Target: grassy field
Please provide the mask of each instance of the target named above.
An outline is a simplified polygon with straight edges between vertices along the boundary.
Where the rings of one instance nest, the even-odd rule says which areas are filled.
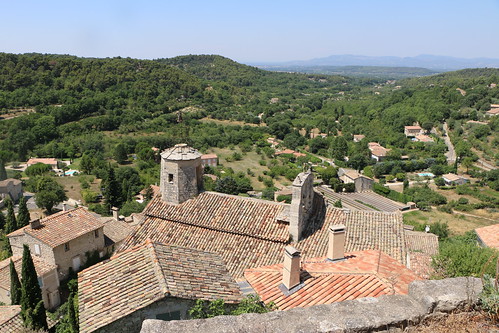
[[[56,181],[64,187],[67,197],[76,200],[82,200],[82,197],[80,193],[81,189],[81,185],[79,181],[80,176],[76,176],[72,177],[67,176],[65,177],[55,177]],[[90,189],[96,193],[100,193],[100,189],[101,179],[95,179],[90,185]]]
[[[263,123],[261,123],[261,125],[250,123],[248,123],[240,121],[224,120],[213,119],[209,117],[205,117],[205,118],[200,119],[200,122],[207,123],[214,123],[218,125],[225,125],[225,126],[229,125],[233,125],[244,126],[246,125],[254,127],[263,126],[267,126]]]
[[[218,148],[212,148],[208,153],[214,153],[218,155],[219,159],[219,164],[223,165],[223,166],[232,168],[236,172],[244,172],[250,179],[254,190],[263,190],[265,187],[263,183],[258,181],[258,176],[263,175],[263,171],[268,171],[267,166],[260,166],[259,161],[263,158],[253,151],[243,154],[242,160],[238,161],[227,162],[224,158],[231,156],[235,152],[242,153],[238,146],[232,150],[227,148],[222,149]],[[274,181],[275,186],[279,188],[290,185],[290,181],[283,177],[277,177]],[[254,174],[254,176],[247,175],[247,169],[250,169]],[[268,157],[265,161],[269,161]]]
[[[449,214],[432,209],[432,212],[415,211],[403,213],[404,223],[411,221],[430,225],[436,222],[444,222],[448,224],[452,235],[459,235],[476,228],[493,224],[495,223],[489,220],[456,214]],[[490,218],[490,214],[484,211],[480,213],[480,209],[469,213],[475,215],[483,214]]]

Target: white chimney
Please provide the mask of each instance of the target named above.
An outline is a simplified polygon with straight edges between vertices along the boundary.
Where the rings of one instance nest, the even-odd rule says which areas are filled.
[[[331,225],[329,228],[329,237],[327,257],[328,259],[333,261],[343,259],[345,256],[345,248],[346,230],[346,226],[342,224],[337,225]]]
[[[68,210],[67,208],[67,204],[65,203],[63,203],[62,206],[64,212]]]
[[[112,207],[111,209],[112,211],[113,219],[117,221],[119,220],[119,208],[115,207]]]
[[[283,283],[285,287],[289,290],[296,286],[300,284],[300,262],[301,258],[300,253],[298,250],[291,246],[286,246],[284,253],[283,276]]]

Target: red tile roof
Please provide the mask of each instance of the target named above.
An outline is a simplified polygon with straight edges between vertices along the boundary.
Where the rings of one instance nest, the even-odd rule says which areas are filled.
[[[275,155],[288,154],[293,154],[296,152],[293,150],[289,149],[285,149],[285,150],[278,152],[275,153]]]
[[[218,158],[219,157],[215,154],[205,154],[201,156],[201,160]]]
[[[120,253],[109,260],[98,264],[84,270],[78,274],[80,326],[80,332],[92,332],[168,296],[187,299],[200,299],[211,300],[222,299],[228,303],[238,302],[242,297],[237,283],[232,279],[220,257],[215,254],[187,248],[167,245],[146,241],[146,243]]]
[[[285,295],[279,287],[282,283],[282,275],[283,265],[279,264],[246,270],[245,277],[262,300],[266,303],[274,302],[280,310],[286,310],[291,308],[325,304],[365,297],[375,297],[383,295],[402,294],[408,294],[408,286],[412,281],[420,279],[416,274],[394,259],[380,251],[372,250],[346,253],[347,260],[334,262],[329,261],[324,257],[307,259],[302,262],[301,280],[303,284],[302,288],[289,295]]]
[[[493,248],[499,249],[499,224],[495,224],[493,225],[492,225],[475,229],[475,231],[482,242],[485,246]]]
[[[422,128],[418,125],[414,125],[412,126],[404,126],[405,129],[410,130],[422,130]]]
[[[409,268],[419,276],[425,279],[429,279],[434,274],[434,270],[432,266],[432,257],[439,253],[439,249],[438,236],[431,233],[413,231],[405,230],[405,237],[409,258],[407,263]]]
[[[242,278],[245,269],[274,264],[281,262],[283,248],[289,244],[288,223],[278,222],[290,206],[286,204],[209,192],[204,193],[179,205],[171,205],[162,201],[160,197],[155,198],[145,210],[146,217],[144,221],[124,242],[119,251],[129,249],[149,239],[162,243],[194,248],[219,254],[226,263],[229,271],[236,278]],[[404,240],[402,215],[398,213],[364,212],[347,212],[334,208],[327,208],[324,212],[319,210],[308,224],[304,232],[304,239],[293,245],[301,250],[304,257],[318,257],[326,254],[328,238],[327,229],[330,224],[347,224],[347,236],[346,251],[356,251],[370,249],[380,249],[405,265],[407,252]]]
[[[20,315],[21,311],[21,305],[12,305],[10,306],[0,306],[0,332],[5,333],[13,333],[22,332],[24,328],[25,330],[22,319]]]
[[[49,216],[40,220],[41,227],[37,229],[32,229],[29,225],[15,231],[7,235],[9,237],[21,236],[27,234],[54,248],[79,237],[92,231],[103,227],[103,223],[83,207],[79,207],[74,209],[57,213]]]

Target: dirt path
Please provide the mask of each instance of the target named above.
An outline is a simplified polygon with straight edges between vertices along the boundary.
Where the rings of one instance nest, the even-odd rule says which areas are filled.
[[[448,127],[446,122],[444,122],[443,127],[443,128],[445,135],[443,138],[444,138],[444,141],[448,148],[448,152],[444,154],[447,158],[447,160],[448,164],[452,164],[455,163],[456,159],[456,156],[454,147],[449,137],[448,132]]]

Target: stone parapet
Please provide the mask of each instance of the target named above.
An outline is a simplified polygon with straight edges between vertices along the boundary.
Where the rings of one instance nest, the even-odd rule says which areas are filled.
[[[150,333],[201,332],[205,333],[226,332],[315,332],[359,332],[378,331],[403,332],[405,327],[417,324],[427,317],[441,313],[446,313],[475,305],[482,288],[481,280],[477,278],[453,278],[443,280],[415,281],[410,286],[408,295],[383,296],[378,298],[365,298],[326,305],[314,306],[306,308],[297,308],[286,311],[276,311],[264,314],[245,314],[237,316],[223,316],[207,319],[176,321],[147,320],[143,322],[141,333]]]

